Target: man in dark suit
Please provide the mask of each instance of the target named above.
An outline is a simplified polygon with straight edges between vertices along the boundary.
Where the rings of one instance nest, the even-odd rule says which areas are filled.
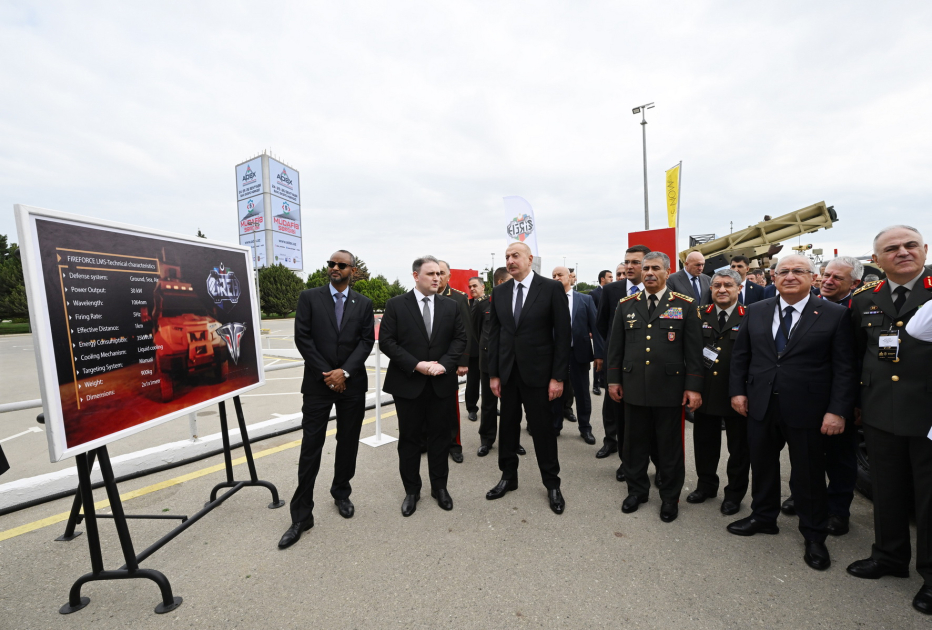
[[[790,485],[799,517],[799,529],[805,540],[804,560],[812,569],[823,570],[830,566],[830,555],[825,545],[828,517],[823,435],[833,436],[843,433],[846,421],[852,420],[856,388],[854,342],[850,311],[842,306],[820,300],[809,293],[813,268],[811,260],[801,254],[781,258],[776,269],[776,283],[779,296],[752,304],[748,309],[733,350],[730,384],[733,408],[747,418],[752,474],[752,516],[731,523],[727,528],[733,534],[747,536],[759,533],[776,534],[779,530],[775,522],[780,509],[780,451],[788,445],[791,465]]]
[[[599,285],[589,293],[597,312],[602,294],[604,285],[612,282],[612,272],[609,270],[603,270],[599,273],[598,280]],[[593,386],[592,393],[595,395],[601,395],[601,387],[606,386],[604,367],[603,361],[603,370],[594,370],[593,377]]]
[[[402,515],[406,517],[414,513],[420,497],[421,479],[419,472],[422,436],[426,433],[428,441],[428,466],[432,496],[443,510],[452,510],[453,503],[447,487],[450,428],[456,413],[451,401],[458,391],[456,371],[459,360],[467,344],[466,326],[457,303],[438,294],[441,282],[441,264],[431,255],[414,260],[412,267],[415,286],[411,292],[389,299],[380,325],[380,346],[385,355],[390,359],[383,390],[393,396],[398,415],[399,437],[398,451],[400,472],[406,495],[402,505]]]
[[[887,277],[883,282],[870,283],[854,293],[852,307],[858,357],[862,361],[860,411],[869,461],[873,494],[875,539],[870,557],[853,563],[846,570],[855,577],[873,579],[884,576],[907,577],[911,554],[910,535],[910,508],[914,506],[916,525],[916,570],[925,582],[913,599],[913,608],[925,614],[932,614],[932,440],[928,439],[932,425],[932,415],[929,411],[929,369],[932,364],[932,345],[921,324],[932,305],[932,274],[925,266],[928,247],[915,227],[893,225],[879,233],[873,243],[873,261],[881,266]]]
[[[713,274],[711,288],[712,303],[698,307],[702,322],[704,375],[701,406],[695,411],[693,425],[694,456],[698,479],[696,490],[686,497],[688,503],[700,503],[717,495],[719,487],[718,467],[721,453],[722,434],[721,427],[724,422],[728,449],[727,482],[720,510],[724,515],[732,515],[738,512],[749,485],[750,456],[747,438],[747,420],[732,408],[729,392],[730,365],[733,345],[746,309],[738,303],[741,276],[731,269],[723,269]]]
[[[573,385],[577,407],[578,427],[582,438],[588,444],[593,445],[596,441],[591,428],[591,402],[588,386],[588,373],[594,358],[604,359],[603,340],[596,327],[596,309],[590,296],[571,290],[569,270],[565,267],[556,267],[552,273],[552,278],[562,284],[566,292],[571,320],[571,351],[569,361],[568,379]],[[564,401],[558,399],[551,403],[553,413],[554,429],[558,435],[563,427],[564,415],[563,411]],[[563,397],[568,396],[565,388]]]
[[[439,260],[441,270],[440,287],[437,294],[455,301],[459,308],[462,320],[466,326],[467,340],[467,346],[458,361],[458,366],[456,372],[458,378],[468,374],[471,357],[475,352],[475,341],[473,337],[468,296],[463,292],[453,288],[449,284],[451,274],[449,264],[443,260]],[[456,463],[463,463],[463,454],[461,436],[461,424],[459,398],[459,392],[458,387],[451,402],[455,410],[451,423],[451,439],[449,447],[449,453],[452,460]]]
[[[760,300],[764,299],[764,288],[751,280],[747,276],[750,265],[750,261],[746,256],[740,255],[733,257],[730,264],[730,268],[740,274],[742,280],[741,287],[739,294],[739,303],[747,306]]]
[[[550,507],[556,514],[563,514],[565,502],[560,489],[559,466],[556,436],[553,430],[549,403],[562,395],[563,383],[567,373],[570,350],[570,317],[565,293],[560,283],[540,276],[531,270],[533,256],[528,246],[521,242],[511,243],[506,251],[505,262],[512,279],[493,289],[490,320],[489,359],[490,386],[494,394],[502,399],[501,409],[499,465],[502,475],[500,482],[485,495],[488,500],[500,499],[509,491],[517,489],[518,447],[522,404],[531,431],[543,484],[547,488]]]
[[[342,517],[352,518],[355,507],[350,500],[351,488],[350,481],[354,477],[360,432],[365,412],[365,397],[369,385],[365,364],[374,344],[374,319],[371,299],[349,288],[349,280],[355,270],[355,257],[343,249],[333,254],[328,262],[330,282],[327,286],[303,291],[300,296],[295,321],[295,342],[304,360],[302,423],[303,434],[298,466],[299,483],[290,505],[292,525],[280,539],[279,548],[285,548],[294,544],[303,532],[313,527],[313,492],[331,409],[336,405],[337,423],[335,469],[331,493]]]
[[[621,272],[621,279],[605,285],[597,312],[597,328],[604,341],[605,348],[609,347],[612,327],[619,302],[629,296],[643,290],[642,275],[642,259],[651,250],[643,245],[635,245],[626,250],[624,260],[616,270],[616,278]],[[604,432],[603,445],[596,454],[596,458],[605,458],[616,452],[622,459],[624,436],[624,406],[608,397],[603,401],[602,416]],[[616,471],[616,480],[624,483],[625,477],[622,461]],[[595,359],[595,370],[604,370],[603,361]]]
[[[478,420],[480,389],[480,369],[479,364],[480,360],[479,353],[475,347],[469,357],[469,369],[467,373],[467,382],[465,394],[465,402],[468,419],[474,422]],[[476,276],[469,279],[468,283],[469,301],[469,320],[467,324],[470,329],[470,334],[475,342],[474,346],[479,342],[476,333],[475,321],[478,316],[479,305],[485,296],[485,283],[481,277]]]
[[[687,256],[684,268],[670,275],[666,285],[672,290],[693,297],[697,305],[701,303],[710,286],[710,278],[702,272],[705,266],[705,258],[699,251],[693,251]]]
[[[488,296],[477,302],[477,309],[474,333],[479,345],[479,357],[482,392],[481,396],[482,404],[479,431],[480,445],[476,455],[483,457],[489,454],[490,450],[496,439],[498,430],[498,399],[492,392],[490,385],[488,348],[489,341],[491,312],[491,296]],[[506,268],[500,267],[493,272],[493,288],[507,281],[511,277]],[[518,455],[525,455],[527,450],[519,443],[517,449]]]

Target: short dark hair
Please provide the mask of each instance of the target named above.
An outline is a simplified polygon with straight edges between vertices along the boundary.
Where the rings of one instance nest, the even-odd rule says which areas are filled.
[[[742,262],[749,266],[750,266],[750,262],[749,258],[743,255],[735,255],[731,260],[732,263],[737,262]]]
[[[748,273],[749,275],[762,276],[764,275],[764,270],[760,268],[753,268],[755,269],[750,269]]]
[[[342,253],[346,254],[351,258],[351,262],[350,266],[352,267],[356,267],[356,259],[354,255],[350,252],[341,248],[334,253]]]
[[[494,271],[493,276],[493,283],[498,283],[499,281],[503,281],[507,280],[510,275],[505,267],[499,267]]]
[[[436,263],[439,265],[440,261],[432,255],[427,255],[419,258],[414,261],[412,265],[412,272],[420,273],[421,268],[425,263],[430,262]]]
[[[598,279],[599,281],[607,275],[611,277],[613,275],[612,271],[606,269],[599,272]]]
[[[646,254],[651,253],[651,249],[644,245],[635,245],[628,248],[625,253],[642,253]]]
[[[473,280],[477,280],[479,283],[484,285],[484,281],[481,277],[477,276],[467,279],[469,280],[467,281],[470,282]]]

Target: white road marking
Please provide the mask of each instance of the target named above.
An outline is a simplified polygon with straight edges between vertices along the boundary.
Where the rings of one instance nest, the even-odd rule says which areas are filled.
[[[31,427],[25,431],[6,438],[0,441],[2,443],[12,440],[18,437],[26,435],[30,433],[42,433],[43,429],[36,427]]]

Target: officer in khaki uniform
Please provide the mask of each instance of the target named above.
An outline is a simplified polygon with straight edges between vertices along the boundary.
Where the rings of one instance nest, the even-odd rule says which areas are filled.
[[[916,570],[924,580],[924,585],[914,598],[913,606],[922,613],[932,614],[932,441],[928,437],[932,424],[929,401],[932,390],[932,344],[912,337],[905,328],[920,307],[932,309],[932,273],[924,267],[928,249],[918,231],[908,226],[893,226],[875,236],[873,260],[887,273],[887,280],[868,283],[854,293],[851,307],[859,357],[862,362],[860,412],[869,459],[873,494],[875,538],[870,558],[852,563],[846,570],[855,577],[874,579],[884,576],[907,577],[911,554],[909,518],[910,507],[914,502],[917,528]]]
[[[741,286],[741,277],[735,270],[722,269],[711,278],[710,296],[714,303],[697,307],[702,323],[704,376],[701,407],[695,411],[693,427],[694,454],[698,480],[696,490],[686,497],[688,503],[701,503],[717,496],[719,488],[718,466],[721,453],[721,426],[724,421],[729,455],[726,468],[728,480],[720,509],[723,514],[730,515],[737,513],[749,487],[750,457],[747,433],[747,420],[732,408],[729,392],[730,361],[735,338],[745,317],[745,307],[737,302]]]
[[[609,395],[617,402],[624,402],[625,420],[623,464],[629,495],[622,504],[623,513],[635,512],[648,498],[650,485],[647,473],[652,434],[656,436],[658,451],[658,468],[663,480],[659,489],[662,502],[660,517],[665,523],[675,520],[678,514],[678,503],[685,477],[683,442],[683,404],[695,409],[701,405],[702,373],[702,327],[694,299],[665,288],[670,266],[668,255],[651,251],[642,260],[644,291],[620,300],[612,326],[608,360]]]

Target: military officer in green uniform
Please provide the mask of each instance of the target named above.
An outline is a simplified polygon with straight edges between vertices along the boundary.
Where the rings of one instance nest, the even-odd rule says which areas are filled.
[[[448,284],[451,276],[449,263],[440,259],[441,275],[441,285],[438,295],[452,299],[458,304],[461,316],[466,324],[467,338],[467,347],[458,360],[457,377],[467,375],[471,356],[476,353],[476,342],[473,327],[468,323],[472,321],[470,314],[469,298],[466,293],[453,288]],[[461,422],[459,406],[459,396],[457,392],[455,401],[450,404],[456,404],[456,424],[451,427],[451,441],[449,450],[450,456],[455,463],[463,463],[463,452],[461,438]]]
[[[675,520],[678,514],[678,503],[685,477],[683,442],[683,404],[694,410],[700,407],[703,382],[702,344],[702,325],[693,298],[668,290],[665,283],[671,269],[668,255],[652,251],[642,259],[644,291],[620,300],[612,326],[607,372],[611,399],[625,404],[625,425],[623,463],[629,493],[622,505],[623,513],[631,513],[648,500],[650,485],[647,472],[652,434],[656,437],[659,471],[663,479],[659,491],[662,501],[660,516],[665,523]]]
[[[745,317],[745,307],[737,302],[742,285],[740,274],[730,269],[722,269],[713,275],[710,288],[712,303],[697,308],[702,321],[704,378],[701,407],[695,411],[693,427],[694,456],[698,479],[696,490],[686,497],[688,503],[700,503],[717,496],[719,488],[718,466],[721,453],[721,426],[724,421],[729,456],[726,467],[728,482],[724,489],[724,499],[720,508],[722,514],[729,515],[737,513],[749,487],[750,457],[747,432],[747,420],[732,408],[729,387],[731,353],[739,328]]]
[[[873,495],[875,538],[870,558],[853,562],[846,570],[855,577],[874,579],[884,576],[907,577],[911,553],[909,519],[910,506],[914,501],[917,527],[916,570],[925,582],[913,600],[913,607],[925,614],[932,614],[932,441],[929,437],[932,421],[929,402],[932,389],[932,343],[913,338],[906,330],[906,325],[920,307],[932,309],[932,273],[924,267],[927,255],[927,246],[917,229],[906,226],[892,226],[880,232],[873,241],[873,259],[886,273],[887,279],[881,282],[870,282],[854,293],[851,307],[859,357],[862,361],[860,413],[869,460]]]

